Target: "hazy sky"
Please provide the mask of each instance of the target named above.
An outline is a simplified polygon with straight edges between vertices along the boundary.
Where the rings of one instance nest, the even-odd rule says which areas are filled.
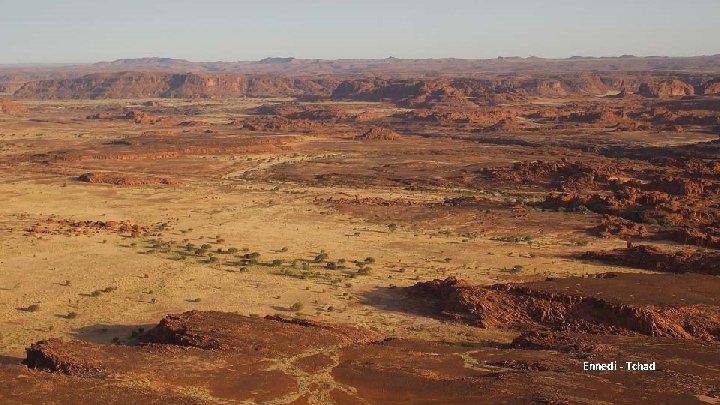
[[[94,0],[0,0],[0,63],[37,62],[88,62],[150,56],[181,58],[197,61],[255,60],[270,56],[292,56],[300,58],[428,58],[433,57],[490,58],[498,56],[539,56],[546,57],[638,55],[663,55],[678,56],[720,53],[720,0],[504,0],[498,1],[476,0],[251,0],[128,0],[116,1]]]

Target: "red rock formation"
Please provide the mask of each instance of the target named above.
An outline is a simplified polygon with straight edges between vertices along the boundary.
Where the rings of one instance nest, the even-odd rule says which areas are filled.
[[[163,119],[160,117],[154,117],[147,113],[140,111],[132,110],[124,113],[118,114],[110,112],[103,112],[90,115],[86,117],[88,119],[99,120],[116,120],[114,119],[123,120],[130,120],[137,124],[155,124]]]
[[[113,98],[200,98],[267,97],[281,97],[311,95],[329,95],[338,83],[332,79],[301,79],[273,76],[258,76],[224,73],[192,73],[178,74],[154,72],[121,72],[117,73],[96,73],[73,79],[44,80],[26,83],[14,94],[19,98],[42,99],[70,99],[85,98],[90,99]]]
[[[666,98],[684,96],[694,95],[695,91],[693,86],[680,80],[674,79],[672,80],[663,81],[652,83],[642,83],[639,88],[638,93],[639,94],[645,97],[654,98]]]
[[[703,94],[706,95],[716,95],[720,94],[720,78],[716,78],[716,79],[711,80],[703,84]]]
[[[716,275],[720,275],[720,254],[713,252],[707,252],[687,250],[669,251],[650,245],[639,245],[624,249],[618,249],[610,251],[595,251],[584,253],[583,258],[589,260],[596,260],[611,264],[658,271],[681,273],[696,273]]]
[[[0,113],[7,114],[24,114],[29,111],[27,107],[22,104],[6,98],[0,98]]]
[[[593,229],[593,234],[603,237],[609,237],[640,238],[647,237],[650,233],[646,225],[637,223],[612,215],[604,215],[600,225]]]
[[[97,221],[87,220],[83,221],[69,220],[56,220],[51,218],[44,222],[37,223],[27,229],[28,235],[50,234],[55,235],[79,235],[86,234],[90,232],[98,233],[102,231],[116,233],[133,237],[138,237],[143,233],[147,232],[147,227],[125,221]]]
[[[78,180],[83,182],[92,183],[110,184],[128,186],[157,185],[168,185],[177,184],[176,180],[166,177],[142,176],[113,172],[95,172],[93,173],[85,173],[78,177]]]
[[[357,136],[356,139],[361,140],[396,140],[401,138],[401,135],[389,129],[381,127],[373,127],[361,135]]]
[[[513,307],[494,307],[497,312],[480,316],[497,317],[531,308],[567,308],[558,313],[546,313],[547,324],[565,314],[568,322],[588,320],[617,335],[578,334],[570,331],[527,329],[509,345],[465,341],[461,344],[398,338],[384,339],[359,328],[296,319],[250,317],[220,312],[190,312],[165,317],[157,327],[139,337],[141,344],[97,344],[79,341],[45,340],[29,346],[23,365],[6,362],[0,365],[0,399],[9,404],[50,403],[61,405],[98,402],[110,405],[134,403],[193,405],[211,403],[268,403],[387,404],[396,403],[459,404],[538,404],[593,403],[635,404],[640,397],[655,403],[686,403],[702,395],[710,398],[720,380],[714,371],[718,354],[717,345],[685,338],[686,329],[671,322],[684,314],[692,318],[686,326],[698,334],[712,326],[714,318],[701,319],[702,311],[691,312],[683,307],[631,308],[612,304],[578,293],[578,297],[538,291],[519,292],[515,300],[508,291],[496,290]],[[661,360],[662,372],[615,371],[616,378],[597,378],[582,370],[581,363],[607,363],[609,358]],[[621,277],[583,280],[583,287],[601,287],[605,283],[625,285],[625,278]],[[608,325],[620,325],[664,336],[680,335],[674,339],[632,334],[631,330]],[[535,319],[544,314],[539,310],[527,317]],[[557,296],[559,302],[549,303],[550,296]],[[613,314],[615,318],[603,318],[603,314]],[[629,279],[633,284],[647,280]],[[525,298],[532,303],[519,304]],[[464,306],[475,308],[470,301]]]
[[[720,340],[720,302],[712,289],[720,286],[720,280],[714,277],[695,275],[678,280],[676,275],[654,275],[610,273],[602,278],[573,278],[521,284],[501,284],[489,286],[475,286],[454,278],[418,283],[408,289],[411,294],[433,302],[440,315],[486,328],[502,327],[507,328],[537,324],[557,330],[591,333],[629,334],[636,333],[687,339]],[[677,293],[671,297],[658,297],[656,292],[668,287]],[[682,291],[682,286],[695,288],[695,291]],[[643,285],[642,291],[638,290],[637,285]]]

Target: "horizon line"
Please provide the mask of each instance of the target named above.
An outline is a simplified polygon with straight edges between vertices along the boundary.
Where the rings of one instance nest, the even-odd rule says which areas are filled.
[[[126,57],[109,60],[83,61],[59,61],[37,62],[0,62],[0,66],[30,67],[35,66],[64,66],[89,65],[127,61],[142,61],[163,60],[175,62],[196,63],[255,63],[274,60],[299,61],[384,61],[388,60],[405,61],[459,60],[464,61],[488,61],[506,59],[519,60],[531,60],[538,59],[552,61],[566,61],[586,59],[650,59],[655,58],[678,59],[699,58],[720,57],[720,53],[713,54],[687,55],[637,55],[631,54],[595,56],[589,55],[574,55],[566,57],[547,57],[531,55],[525,56],[505,56],[501,55],[494,57],[480,58],[452,57],[454,56],[414,58],[387,56],[380,58],[376,57],[370,58],[311,58],[288,56],[269,56],[259,59],[229,60],[193,60],[182,58],[155,56],[139,57]]]

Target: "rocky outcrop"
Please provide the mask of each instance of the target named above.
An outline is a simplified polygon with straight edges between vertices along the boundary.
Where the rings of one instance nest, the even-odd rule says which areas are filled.
[[[368,140],[372,141],[377,140],[396,140],[401,138],[401,135],[387,128],[381,127],[374,127],[355,138],[361,140]]]
[[[118,98],[225,98],[248,97],[293,97],[317,95],[329,95],[338,83],[333,79],[303,79],[273,76],[260,76],[224,73],[195,73],[177,74],[158,72],[121,72],[119,73],[98,73],[72,79],[43,80],[26,83],[15,92],[15,97],[29,99],[95,99]]]
[[[82,182],[100,184],[107,184],[129,186],[158,185],[170,185],[178,183],[173,179],[165,177],[147,176],[143,176],[114,172],[94,172],[82,174],[77,179]]]
[[[651,233],[646,225],[637,223],[612,215],[604,215],[601,224],[594,228],[593,227],[592,233],[601,237],[642,238],[647,237]]]
[[[582,334],[557,330],[526,330],[509,344],[474,342],[452,343],[429,341],[421,339],[385,338],[351,326],[275,317],[249,317],[231,313],[194,311],[165,317],[153,330],[140,335],[139,341],[112,345],[54,339],[43,340],[30,346],[23,364],[0,363],[0,400],[11,405],[34,403],[119,405],[131,403],[197,405],[212,403],[377,404],[421,403],[426,404],[545,404],[594,403],[635,404],[640,397],[656,403],[686,403],[697,397],[712,399],[720,380],[715,372],[718,350],[715,344],[683,338]],[[640,359],[659,362],[660,372],[635,372],[618,369],[616,378],[595,378],[581,368],[582,363],[608,363],[608,358],[625,360]],[[624,318],[615,320],[666,334],[683,331],[663,322],[665,318],[643,309],[618,311]],[[571,303],[563,299],[554,306],[571,305],[588,309],[594,301],[579,298]],[[595,279],[596,283],[614,282],[618,279]],[[548,304],[541,297],[533,305]],[[506,311],[522,308],[516,305]]]
[[[671,80],[663,81],[652,83],[645,82],[641,84],[638,91],[639,94],[645,97],[652,98],[665,98],[685,96],[690,96],[695,94],[695,90],[693,86],[680,80],[675,79]]]
[[[654,275],[609,273],[599,278],[572,278],[521,284],[500,284],[489,286],[474,286],[464,281],[452,278],[419,283],[408,289],[411,294],[430,300],[435,304],[438,314],[485,328],[502,328],[540,325],[557,330],[599,334],[639,334],[687,339],[720,340],[720,302],[712,290],[720,286],[720,280],[710,276],[684,276],[681,280],[675,275]],[[665,295],[657,297],[657,291],[663,291]],[[642,290],[638,290],[637,285],[642,285]],[[683,292],[683,286],[690,289]]]
[[[128,120],[132,121],[137,124],[155,124],[163,119],[160,117],[155,117],[145,112],[133,110],[118,114],[108,112],[104,112],[92,114],[86,117],[87,119],[98,120]]]
[[[706,252],[686,249],[674,251],[665,250],[653,245],[640,245],[629,247],[625,249],[619,249],[608,251],[593,251],[585,253],[582,258],[588,260],[595,260],[610,264],[657,271],[680,273],[697,273],[715,275],[720,275],[720,254],[713,252]]]
[[[67,235],[71,236],[86,235],[90,233],[97,233],[102,232],[115,233],[126,236],[139,237],[144,233],[148,231],[148,227],[126,221],[102,221],[84,220],[80,221],[76,220],[48,218],[46,221],[37,223],[26,229],[27,235],[32,236],[36,236],[44,234],[55,235]]]
[[[702,85],[702,94],[707,95],[716,95],[720,94],[720,78],[716,78],[707,82]]]
[[[13,115],[18,114],[24,114],[29,111],[27,107],[22,104],[7,98],[0,98],[0,113]]]

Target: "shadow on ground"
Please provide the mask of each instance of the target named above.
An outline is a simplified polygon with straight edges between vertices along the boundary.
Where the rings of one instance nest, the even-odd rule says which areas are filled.
[[[435,316],[436,312],[436,304],[430,301],[409,294],[407,289],[396,287],[377,287],[362,296],[360,302],[362,304],[371,306],[379,310],[385,311],[406,313],[423,316]]]
[[[24,359],[22,358],[14,357],[10,356],[0,355],[0,365],[16,365],[21,363]]]
[[[152,328],[157,324],[125,325],[119,325],[97,324],[79,328],[72,331],[71,334],[75,339],[92,343],[100,343],[104,344],[118,342],[128,342],[134,339],[140,333]]]

